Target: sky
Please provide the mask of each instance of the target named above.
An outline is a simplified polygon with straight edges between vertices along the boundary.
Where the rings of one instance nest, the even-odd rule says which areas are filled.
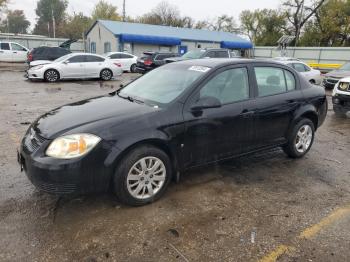
[[[235,17],[236,21],[238,21],[240,12],[247,9],[250,10],[266,8],[278,8],[283,0],[243,0],[239,1],[227,0],[204,1],[182,0],[168,0],[168,2],[177,6],[183,16],[189,16],[197,20],[207,19],[213,18],[222,14],[227,14]],[[126,13],[130,16],[138,16],[148,12],[162,0],[126,0]],[[26,17],[34,26],[36,17],[35,12],[36,4],[38,0],[10,0],[9,9],[19,9],[24,10]],[[86,15],[90,15],[94,6],[99,0],[69,0],[68,13],[78,12],[82,12]],[[123,0],[105,0],[108,2],[118,7],[119,12],[121,13]]]

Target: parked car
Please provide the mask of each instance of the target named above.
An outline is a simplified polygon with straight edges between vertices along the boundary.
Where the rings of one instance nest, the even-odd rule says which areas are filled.
[[[120,63],[121,65],[122,70],[132,72],[132,73],[136,72],[136,66],[138,57],[128,53],[122,52],[110,52],[103,55],[108,58],[117,63]]]
[[[332,98],[333,108],[335,114],[340,115],[346,115],[350,116],[350,77],[345,78],[341,79],[340,80],[335,86],[333,90]]]
[[[73,53],[61,57],[57,59],[52,62],[49,61],[45,64],[38,65],[30,68],[27,72],[27,77],[30,79],[41,79],[45,80],[49,82],[55,82],[61,79],[72,79],[77,78],[81,79],[86,78],[100,78],[103,80],[109,80],[116,76],[122,75],[121,65],[101,56],[93,54],[81,53]]]
[[[111,187],[121,202],[131,205],[142,205],[155,201],[164,193],[172,178],[190,168],[275,147],[282,147],[285,153],[293,158],[303,157],[310,149],[314,139],[315,132],[324,121],[327,113],[327,103],[325,90],[312,85],[288,66],[269,61],[221,59],[201,59],[168,64],[154,70],[135,80],[116,92],[63,106],[45,114],[36,120],[29,128],[22,140],[18,156],[20,164],[33,184],[41,190],[58,194],[72,194],[107,191]]]
[[[339,80],[346,77],[350,77],[350,63],[346,63],[338,69],[330,71],[324,75],[323,86],[328,89],[333,89],[335,85],[339,82]]]
[[[144,56],[138,59],[137,62],[136,68],[136,72],[141,73],[145,73],[165,64],[165,59],[168,58],[172,57],[176,57],[178,54],[167,52],[143,52]]]
[[[230,58],[231,56],[231,51],[227,49],[215,49],[211,48],[209,49],[202,49],[190,51],[186,53],[180,57],[170,58],[166,59],[166,63],[168,63],[180,61],[193,59],[210,58]]]
[[[17,43],[13,42],[7,42],[1,41],[0,44],[0,61],[3,62],[25,62],[27,58],[28,49],[25,47]]]
[[[42,46],[32,49],[28,54],[27,62],[28,62],[30,67],[38,65],[44,63],[41,61],[53,61],[65,55],[72,53],[70,50],[64,48],[58,47],[54,47]],[[40,61],[38,62],[33,62],[35,61]]]
[[[322,75],[320,71],[312,68],[303,62],[299,60],[280,60],[278,61],[289,66],[293,68],[306,78],[309,82],[313,84],[320,85],[322,82]]]

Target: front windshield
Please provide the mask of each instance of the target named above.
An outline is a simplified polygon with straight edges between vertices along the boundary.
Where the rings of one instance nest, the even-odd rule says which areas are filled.
[[[53,61],[55,62],[61,62],[65,60],[66,59],[72,55],[70,54],[66,54],[68,55],[65,55],[56,59],[56,60]]]
[[[188,59],[196,59],[201,58],[202,54],[206,51],[204,50],[197,50],[193,51],[190,51],[183,55],[182,57]]]
[[[345,63],[344,65],[340,67],[340,70],[350,70],[350,63]]]
[[[171,102],[175,99],[191,85],[195,81],[211,69],[210,68],[201,66],[182,65],[168,64],[170,65],[163,66],[152,71],[139,78],[125,87],[120,91],[119,95],[123,97],[129,97],[144,101],[159,104],[166,104]]]

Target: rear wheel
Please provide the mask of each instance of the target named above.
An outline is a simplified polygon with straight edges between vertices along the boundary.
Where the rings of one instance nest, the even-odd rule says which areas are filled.
[[[115,194],[120,201],[125,204],[136,206],[144,205],[153,202],[161,197],[161,196],[165,191],[171,179],[171,163],[169,158],[165,152],[153,146],[143,146],[134,149],[125,156],[120,162],[115,172],[113,185]]]
[[[315,131],[313,122],[311,120],[304,118],[295,125],[292,131],[289,135],[288,139],[288,143],[283,148],[284,152],[289,156],[293,158],[300,158],[304,156],[310,149],[312,145],[314,139],[314,135]]]
[[[108,81],[112,79],[113,75],[112,71],[108,69],[103,69],[100,74],[100,78],[105,81]]]
[[[45,81],[50,82],[54,82],[58,81],[60,77],[58,71],[53,69],[51,69],[47,70],[44,74],[44,77]]]
[[[133,73],[137,72],[136,71],[136,64],[132,64],[130,68],[130,72]]]

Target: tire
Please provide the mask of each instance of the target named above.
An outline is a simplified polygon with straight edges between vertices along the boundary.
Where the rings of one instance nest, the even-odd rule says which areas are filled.
[[[172,174],[172,169],[171,162],[168,156],[164,151],[152,146],[145,145],[136,148],[129,152],[119,163],[114,174],[113,185],[114,192],[117,198],[124,204],[135,206],[139,206],[151,203],[157,200],[163,195],[171,180]],[[151,171],[152,167],[156,168],[153,172]]]
[[[310,149],[314,141],[315,129],[314,125],[312,121],[306,118],[304,118],[299,121],[293,128],[288,137],[288,141],[287,143],[283,148],[284,151],[289,157],[294,158],[300,158],[304,156]]]
[[[48,82],[57,82],[60,78],[59,72],[56,70],[52,69],[48,69],[44,74],[44,80]]]
[[[133,73],[137,72],[136,71],[136,64],[132,64],[130,68],[130,72]]]
[[[315,85],[316,83],[317,82],[313,79],[312,79],[309,81],[310,83]]]
[[[100,76],[101,80],[106,81],[108,81],[112,79],[113,75],[112,71],[108,69],[103,69],[100,74]]]

